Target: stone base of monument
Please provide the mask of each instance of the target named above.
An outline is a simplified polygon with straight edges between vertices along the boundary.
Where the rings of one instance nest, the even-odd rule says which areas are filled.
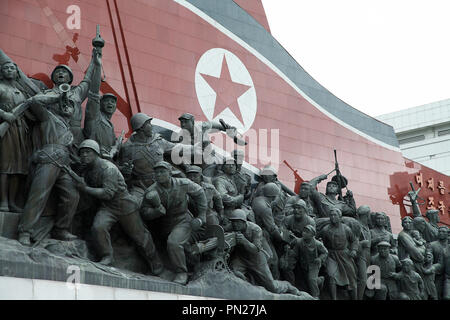
[[[309,300],[313,298],[305,292],[300,296],[288,294],[274,294],[259,286],[255,286],[236,277],[225,269],[220,271],[210,268],[204,269],[202,273],[192,277],[188,285],[180,285],[156,276],[142,274],[123,269],[101,265],[90,260],[86,243],[82,239],[68,242],[51,239],[46,239],[42,241],[35,247],[22,246],[17,240],[0,237],[0,275],[11,281],[11,277],[16,278],[49,280],[67,282],[77,282],[81,284],[117,288],[142,290],[152,292],[159,292],[169,299],[170,295],[196,296],[200,298],[208,297],[222,299],[247,299],[256,300],[261,299],[272,300],[288,299]],[[96,298],[101,299],[101,289]]]
[[[13,239],[17,239],[17,229],[19,221],[20,214],[19,213],[9,212],[0,211],[0,236]]]

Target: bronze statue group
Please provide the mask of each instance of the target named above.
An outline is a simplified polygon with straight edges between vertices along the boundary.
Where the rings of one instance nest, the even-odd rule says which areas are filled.
[[[193,114],[185,113],[179,117],[182,134],[178,141],[168,141],[153,130],[152,117],[143,113],[134,114],[130,121],[133,132],[126,142],[116,136],[111,118],[116,110],[117,97],[112,94],[100,95],[102,41],[95,41],[91,62],[83,80],[74,87],[72,70],[64,65],[57,66],[50,75],[55,87],[48,89],[42,82],[27,77],[5,53],[0,50],[0,211],[19,212],[18,239],[23,246],[36,245],[47,237],[64,241],[83,239],[91,243],[97,263],[115,265],[112,238],[113,226],[117,223],[138,249],[151,274],[185,285],[198,265],[209,259],[224,258],[217,249],[221,231],[227,246],[224,262],[234,276],[275,293],[300,295],[302,290],[319,299],[363,299],[418,300],[450,298],[449,228],[439,225],[438,210],[428,210],[425,219],[416,207],[414,218],[406,217],[402,220],[403,229],[396,238],[391,232],[389,218],[384,212],[372,212],[368,206],[357,207],[349,189],[343,197],[342,192],[347,182],[337,169],[334,178],[327,183],[325,195],[317,191],[317,185],[329,176],[323,175],[302,183],[299,194],[293,193],[278,180],[276,171],[268,165],[253,177],[243,167],[244,152],[237,147],[228,158],[214,153],[207,133],[216,130],[228,131],[239,145],[235,129],[223,122],[195,122]],[[378,268],[379,283],[368,286],[369,266]],[[173,154],[188,156],[180,163],[173,161]],[[81,105],[87,99],[83,125]],[[82,219],[88,212],[93,212],[92,219]],[[199,156],[200,162],[186,161]],[[213,229],[218,239],[211,238]],[[204,152],[207,148],[211,150],[206,157]],[[74,226],[78,216],[81,222]]]

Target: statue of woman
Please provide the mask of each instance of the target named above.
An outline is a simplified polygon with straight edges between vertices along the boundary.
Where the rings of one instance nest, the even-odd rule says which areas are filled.
[[[20,181],[28,174],[29,161],[32,153],[32,145],[30,128],[23,114],[16,117],[13,113],[13,109],[23,102],[29,97],[24,89],[18,81],[19,75],[17,65],[10,60],[6,60],[1,64],[0,81],[0,124],[6,122],[10,125],[3,137],[0,137],[0,211],[22,212],[22,211],[17,201],[19,192],[23,192]]]

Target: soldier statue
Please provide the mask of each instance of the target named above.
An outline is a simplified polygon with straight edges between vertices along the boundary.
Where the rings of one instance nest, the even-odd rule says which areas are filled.
[[[236,234],[236,245],[232,250],[230,257],[230,265],[233,272],[236,276],[246,281],[248,280],[246,276],[247,273],[253,277],[257,285],[261,285],[269,291],[276,293],[288,293],[300,295],[300,291],[296,288],[286,281],[274,280],[266,259],[262,245],[262,241],[263,237],[261,228],[256,224],[246,220],[247,213],[241,209],[236,209],[231,212],[229,218],[232,224],[232,229]]]
[[[213,185],[205,181],[202,173],[202,169],[198,166],[192,165],[186,170],[186,174],[189,179],[202,187],[205,193],[208,205],[208,208],[206,216],[206,225],[221,225],[223,220],[223,214],[224,208],[221,196]],[[197,207],[193,206],[196,212]]]
[[[166,241],[167,251],[171,264],[176,274],[173,281],[180,284],[186,284],[188,280],[187,267],[184,246],[189,241],[192,232],[199,230],[201,226],[206,223],[206,215],[208,208],[207,200],[204,192],[201,186],[185,178],[176,178],[172,177],[172,166],[168,163],[164,161],[160,161],[153,166],[155,181],[146,191],[144,198],[149,193],[156,192],[160,199],[162,205],[165,209],[165,213],[156,219],[150,220],[145,218],[145,211],[143,215],[145,221],[152,225],[153,230],[159,230],[156,236],[160,237]],[[192,217],[188,210],[188,196],[194,201],[197,208],[197,217]]]
[[[377,244],[377,253],[371,257],[371,264],[379,267],[380,269],[381,284],[379,289],[373,289],[367,290],[368,295],[372,296],[377,300],[385,300],[388,298],[391,300],[397,299],[399,294],[396,279],[396,272],[399,272],[401,268],[401,263],[397,256],[390,253],[391,244],[386,241],[382,241]]]
[[[133,133],[124,145],[120,149],[118,162],[122,172],[133,195],[138,198],[139,202],[142,202],[143,196],[146,189],[152,185],[154,181],[153,174],[153,168],[156,163],[164,160],[164,155],[170,155],[173,150],[179,147],[191,150],[191,147],[185,147],[178,145],[166,140],[159,134],[153,132],[153,128],[151,122],[153,118],[143,113],[137,113],[131,117],[131,125]]]
[[[85,193],[99,200],[99,206],[96,213],[92,227],[93,239],[100,259],[99,263],[106,265],[111,265],[114,261],[111,239],[109,231],[114,224],[118,222],[127,235],[136,243],[139,249],[149,266],[151,271],[154,275],[158,275],[164,270],[163,265],[155,247],[152,236],[146,228],[139,214],[139,206],[137,200],[127,190],[125,181],[120,171],[112,162],[101,158],[101,153],[100,148],[97,142],[93,140],[87,139],[80,144],[79,149],[80,157],[82,164],[86,166],[85,176],[84,180],[78,181],[77,186],[81,192]]]
[[[320,240],[315,239],[316,231],[314,225],[308,224],[303,228],[302,237],[296,240],[293,250],[293,257],[294,263],[300,266],[299,270],[307,288],[307,290],[314,298],[319,298],[320,292],[324,282],[324,277],[319,275],[319,270],[326,260],[328,255],[328,251]]]

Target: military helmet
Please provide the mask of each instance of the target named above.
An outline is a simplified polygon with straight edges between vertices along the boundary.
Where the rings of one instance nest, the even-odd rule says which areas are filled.
[[[268,166],[264,167],[264,168],[260,170],[260,175],[274,175],[276,176],[277,174],[276,169],[271,166]]]
[[[233,210],[228,218],[230,220],[238,220],[247,221],[247,215],[245,211],[241,209],[236,209],[234,210]]]
[[[70,67],[66,66],[68,65],[61,64],[61,65],[56,66],[52,72],[50,79],[54,82],[53,78],[54,74],[58,68],[62,68],[69,72],[70,77],[69,84],[71,84],[73,80],[73,73]]]
[[[97,142],[97,141],[90,139],[86,139],[80,144],[78,150],[81,151],[81,149],[86,148],[87,148],[94,150],[99,156],[100,154],[100,148],[98,143]]]
[[[362,206],[358,207],[357,212],[357,216],[366,215],[370,213],[370,207],[366,205],[360,205]]]
[[[273,196],[277,196],[279,194],[280,190],[278,186],[274,183],[266,183],[263,188],[263,192],[264,196],[269,197]]]
[[[153,119],[153,118],[143,113],[137,113],[132,116],[130,121],[131,123],[132,130],[135,131],[141,128],[145,123],[146,122]]]

